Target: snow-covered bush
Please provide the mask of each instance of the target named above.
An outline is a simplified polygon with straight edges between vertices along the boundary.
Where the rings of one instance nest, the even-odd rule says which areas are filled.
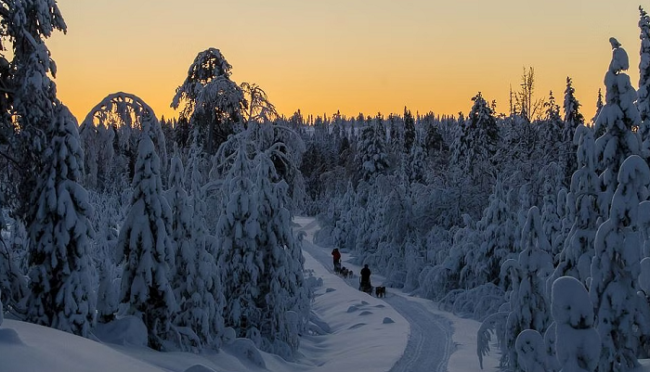
[[[556,335],[555,350],[562,372],[594,372],[598,365],[601,349],[600,336],[594,328],[594,310],[587,291],[582,283],[573,277],[564,276],[555,280],[552,287],[552,313],[556,326]]]
[[[541,335],[538,331],[530,329],[526,329],[519,334],[516,339],[515,346],[518,364],[525,372],[547,372],[547,357],[545,351],[544,341]]]
[[[508,318],[506,329],[506,340],[509,352],[508,361],[510,368],[518,368],[518,359],[515,353],[515,340],[522,331],[530,329],[540,332],[545,332],[550,323],[549,303],[545,293],[545,281],[552,269],[552,260],[549,253],[550,245],[544,233],[538,207],[532,207],[529,211],[528,216],[521,235],[521,243],[524,250],[520,253],[518,261],[508,260],[502,265],[502,273],[509,276],[513,286],[510,295],[510,314]]]

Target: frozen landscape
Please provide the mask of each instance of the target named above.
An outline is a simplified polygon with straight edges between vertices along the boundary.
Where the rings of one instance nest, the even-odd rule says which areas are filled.
[[[641,5],[620,11],[635,20],[601,40],[598,76],[590,77],[603,85],[589,94],[597,98],[593,115],[580,104],[572,76],[563,77],[554,91],[539,95],[535,67],[524,67],[518,83],[510,85],[508,105],[498,106],[487,89],[467,97],[466,112],[446,115],[408,109],[368,115],[281,113],[258,83],[234,80],[233,67],[218,47],[198,48],[184,73],[173,75],[178,84],[166,103],[177,115],[165,118],[140,96],[122,90],[102,96],[84,116],[76,117],[57,94],[57,64],[48,43],[69,29],[56,0],[0,1],[0,312],[0,372],[39,371],[315,371],[464,372],[478,369],[507,372],[627,372],[647,369],[650,352],[650,17]]]
[[[167,353],[157,352],[146,347],[146,335],[138,334],[137,329],[120,329],[102,336],[112,342],[82,338],[59,331],[22,322],[5,319],[0,328],[0,371],[23,372],[43,371],[56,372],[117,371],[129,372],[168,371],[178,372],[239,371],[396,371],[436,371],[463,372],[477,369],[476,338],[479,323],[439,311],[431,301],[413,298],[402,292],[390,290],[385,299],[379,299],[359,291],[356,287],[359,278],[344,279],[334,274],[327,264],[331,261],[328,249],[312,244],[313,234],[318,227],[314,219],[296,217],[297,231],[305,231],[305,268],[323,283],[317,288],[312,310],[316,317],[309,335],[304,335],[299,352],[302,356],[293,363],[255,349],[249,355],[239,341],[223,347],[219,353],[192,354],[179,352]],[[498,360],[490,357],[484,367],[488,370],[494,370]],[[373,276],[373,281],[382,282],[381,276]]]

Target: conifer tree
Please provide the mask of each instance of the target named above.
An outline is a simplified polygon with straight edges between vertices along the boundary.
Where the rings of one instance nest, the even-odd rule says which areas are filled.
[[[557,188],[561,186],[552,181],[553,179],[552,175],[557,175],[560,171],[558,166],[554,162],[545,167],[543,171],[546,175],[543,188],[542,223],[542,227],[547,238],[550,244],[548,253],[549,252],[551,256],[555,260],[556,255],[560,253],[563,242],[557,240],[561,232],[561,221],[558,213]]]
[[[559,152],[561,148],[563,133],[563,123],[560,116],[560,111],[552,91],[549,94],[549,100],[543,104],[545,110],[545,114],[543,122],[539,129],[539,137],[542,143],[542,148],[544,163],[557,163],[559,160]]]
[[[201,152],[198,146],[196,134],[196,130],[190,150],[190,204],[192,212],[191,221],[191,245],[196,250],[197,266],[196,270],[197,278],[196,282],[197,286],[196,290],[191,296],[190,300],[194,309],[199,309],[196,326],[201,325],[197,330],[198,334],[207,346],[220,347],[220,342],[217,336],[223,334],[224,325],[223,312],[225,305],[225,300],[222,283],[222,266],[217,260],[217,243],[215,238],[209,234],[205,220],[206,210],[205,195],[202,188],[204,184],[199,162]]]
[[[508,260],[502,265],[502,273],[507,273],[510,277],[513,287],[510,297],[510,313],[507,318],[506,329],[506,340],[509,352],[508,362],[510,367],[515,369],[519,368],[514,346],[516,338],[523,330],[530,329],[535,330],[541,333],[545,332],[550,323],[549,303],[545,295],[545,280],[553,268],[552,259],[549,253],[549,243],[542,228],[539,210],[536,206],[529,209],[526,222],[521,231],[521,245],[523,250],[519,255],[518,261]]]
[[[425,184],[427,176],[426,172],[427,164],[426,153],[419,134],[415,132],[415,137],[411,149],[406,158],[405,170],[407,174],[408,181],[410,184],[417,183]]]
[[[579,169],[573,174],[570,193],[572,199],[575,200],[576,210],[573,224],[564,242],[564,247],[560,255],[558,264],[547,283],[547,293],[550,293],[551,287],[554,280],[562,276],[571,276],[576,278],[585,285],[591,275],[590,270],[591,260],[594,254],[593,244],[598,225],[598,216],[599,216],[597,195],[599,188],[599,181],[595,169],[595,155],[593,129],[581,124],[576,131],[575,142],[578,146],[577,159]]]
[[[258,152],[256,156],[256,181],[258,217],[260,230],[257,236],[258,248],[263,254],[263,265],[260,281],[260,291],[255,303],[262,311],[259,327],[265,349],[288,357],[298,349],[299,343],[298,333],[302,330],[301,324],[305,322],[306,314],[300,314],[308,305],[303,280],[303,262],[301,258],[301,249],[290,226],[291,214],[287,207],[287,194],[288,186],[284,180],[279,179],[270,155],[277,152],[282,145],[278,144],[266,150]]]
[[[120,297],[120,316],[131,315],[141,318],[147,328],[149,347],[160,350],[164,348],[163,342],[168,335],[174,315],[177,310],[177,304],[169,279],[174,266],[174,251],[169,235],[172,219],[170,207],[163,195],[160,160],[155,150],[150,129],[144,126],[138,148],[138,154],[132,186],[133,190],[130,208],[120,231],[115,253],[118,263],[123,263]]]
[[[4,302],[6,307],[17,307],[19,303],[27,294],[27,282],[14,260],[13,250],[9,243],[8,239],[5,239],[3,231],[7,225],[4,219],[3,213],[0,213],[0,302]],[[3,198],[0,193],[0,212],[2,209],[2,204]]]
[[[218,261],[223,265],[223,285],[226,302],[224,310],[225,326],[234,328],[238,336],[250,338],[259,345],[261,341],[260,332],[261,309],[257,305],[256,300],[260,294],[260,283],[264,268],[262,252],[258,250],[256,240],[260,230],[256,193],[252,179],[252,162],[249,154],[252,145],[241,135],[240,135],[231,139],[219,152],[223,153],[226,147],[233,145],[232,153],[227,161],[232,162],[222,186],[222,199],[221,214],[217,226],[216,239],[220,248]]]
[[[340,198],[340,208],[342,211],[339,219],[336,223],[334,231],[334,245],[344,251],[349,251],[354,249],[356,242],[356,227],[354,223],[354,210],[355,192],[351,182],[348,182],[348,186],[345,194]]]
[[[643,146],[643,155],[647,160],[650,155],[650,17],[643,7],[639,6],[640,17],[638,25],[640,29],[640,37],[641,43],[639,68],[640,72],[637,105],[639,112],[641,123],[639,130]]]
[[[507,259],[514,258],[515,250],[515,239],[514,235],[515,227],[513,224],[516,218],[511,213],[506,203],[506,193],[502,181],[498,180],[495,185],[493,194],[490,197],[490,204],[484,211],[482,220],[479,222],[481,238],[479,248],[473,258],[472,262],[467,263],[474,266],[472,271],[476,273],[477,277],[477,285],[488,283],[501,284],[501,277],[500,272],[501,266]]]
[[[594,247],[596,252],[591,265],[591,276],[590,297],[595,308],[597,317],[596,328],[602,339],[602,350],[600,354],[599,371],[625,372],[639,366],[636,353],[639,342],[636,334],[638,329],[643,333],[650,331],[646,322],[648,314],[648,304],[645,299],[637,295],[638,286],[637,279],[640,273],[640,248],[641,244],[640,233],[637,229],[639,203],[648,197],[648,184],[650,184],[650,170],[644,160],[637,155],[632,155],[623,162],[617,176],[618,185],[612,199],[609,217],[599,228],[596,234]]]
[[[18,189],[18,215],[28,226],[34,219],[36,201],[39,197],[37,187],[38,179],[43,172],[48,160],[43,156],[50,144],[47,134],[51,133],[53,123],[58,120],[55,106],[59,104],[56,94],[56,85],[50,76],[55,77],[57,70],[45,41],[55,31],[66,32],[67,27],[56,2],[48,0],[21,0],[7,3],[6,11],[3,15],[3,35],[7,36],[12,43],[14,57],[11,64],[13,71],[10,88],[13,92],[13,109],[12,116],[18,129],[17,143],[13,149],[15,158],[20,167],[15,170],[20,174],[20,185]]]
[[[405,106],[404,111],[404,118],[403,116],[404,124],[404,153],[409,153],[412,151],[411,149],[415,142],[416,138],[415,120],[410,110],[409,111]]]
[[[366,124],[366,127],[363,129],[359,146],[359,155],[362,166],[361,173],[364,180],[368,181],[372,180],[378,175],[387,171],[390,165],[389,164],[386,146],[386,139],[382,116],[380,114],[371,122]]]
[[[174,324],[179,327],[186,327],[192,330],[193,334],[181,333],[181,347],[186,348],[197,348],[208,342],[210,334],[208,312],[203,308],[199,297],[205,293],[199,291],[204,288],[205,283],[198,283],[201,279],[198,274],[199,263],[198,258],[199,248],[192,244],[192,217],[193,213],[184,184],[184,171],[182,161],[176,153],[172,158],[169,179],[169,188],[164,194],[171,208],[171,224],[169,233],[175,254],[175,264],[170,281],[179,309],[174,318]],[[193,298],[196,293],[197,299]]]
[[[35,194],[39,196],[34,207],[34,218],[29,226],[30,240],[29,259],[30,269],[29,296],[27,300],[27,319],[34,323],[49,326],[86,337],[92,325],[95,311],[94,291],[91,285],[91,266],[89,254],[89,239],[95,235],[88,217],[92,212],[86,190],[77,183],[81,178],[83,166],[83,153],[80,146],[76,121],[65,106],[57,105],[54,110],[55,120],[48,132],[52,137],[52,141],[43,154],[48,161],[44,162],[43,177],[38,182]]]
[[[631,155],[640,155],[640,141],[637,133],[632,130],[639,127],[640,121],[639,113],[634,103],[636,92],[631,85],[629,76],[622,71],[629,69],[629,60],[626,52],[615,38],[609,38],[613,51],[612,61],[605,76],[606,94],[606,103],[598,116],[595,127],[597,131],[601,128],[605,131],[596,141],[597,170],[600,178],[602,192],[599,201],[601,215],[607,218],[610,208],[610,203],[617,187],[617,176],[619,168],[625,159]]]
[[[567,76],[564,100],[564,124],[561,142],[560,157],[560,163],[563,169],[565,176],[565,183],[568,187],[571,181],[571,177],[578,167],[575,156],[577,149],[573,141],[575,132],[578,126],[584,123],[584,116],[579,112],[580,104],[574,95],[575,91],[572,85],[572,79]]]
[[[470,175],[475,182],[485,186],[486,175],[493,170],[493,157],[496,153],[499,136],[496,120],[492,109],[479,91],[476,96],[472,98],[473,106],[467,118],[464,126],[461,126],[460,137],[454,149],[453,157],[461,165],[462,169]]]

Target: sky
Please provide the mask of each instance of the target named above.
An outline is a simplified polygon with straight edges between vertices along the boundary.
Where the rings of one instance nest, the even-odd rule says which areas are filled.
[[[330,115],[338,111],[347,116],[401,113],[406,105],[412,112],[444,114],[468,113],[472,98],[479,90],[488,101],[497,100],[497,112],[509,112],[509,88],[518,89],[524,67],[535,67],[537,98],[547,97],[551,89],[561,105],[567,76],[572,77],[577,96],[588,119],[594,115],[596,98],[611,57],[610,36],[617,37],[630,56],[630,74],[634,86],[638,85],[639,40],[638,5],[643,5],[650,10],[650,5],[630,0],[496,0],[492,1],[408,0],[340,0],[318,1],[292,0],[189,0],[181,2],[168,0],[59,0],[58,4],[68,27],[68,34],[57,33],[47,42],[58,68],[57,80],[58,96],[80,121],[106,95],[120,91],[137,95],[150,105],[158,116],[175,117],[179,113],[169,107],[176,88],[183,83],[190,65],[198,53],[210,47],[218,48],[233,67],[233,81],[259,84],[280,113],[289,116],[299,108],[303,114]]]

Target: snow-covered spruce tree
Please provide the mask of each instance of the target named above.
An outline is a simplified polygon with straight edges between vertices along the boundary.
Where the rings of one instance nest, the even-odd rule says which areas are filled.
[[[90,252],[90,260],[95,268],[92,278],[92,284],[97,293],[96,318],[97,323],[107,323],[113,320],[118,311],[119,299],[119,279],[122,271],[115,262],[114,252],[119,232],[118,225],[124,218],[125,211],[118,195],[111,193],[99,193],[89,190],[89,202],[95,212],[91,221],[96,237],[91,241]]]
[[[566,239],[575,219],[575,201],[573,198],[573,194],[569,192],[566,188],[562,187],[558,190],[557,197],[557,214],[560,220],[560,229],[553,244],[559,246],[557,257],[554,257],[554,262],[559,261],[559,254],[563,249]]]
[[[549,92],[549,100],[543,104],[545,111],[544,119],[538,129],[539,131],[539,140],[541,141],[542,153],[545,165],[546,164],[559,162],[559,151],[561,147],[561,142],[563,134],[563,122],[560,116],[560,109],[556,102],[553,92]]]
[[[353,250],[356,244],[356,231],[357,227],[354,222],[354,210],[355,192],[352,182],[348,182],[348,187],[345,194],[339,199],[339,207],[341,211],[340,219],[336,223],[334,231],[334,245],[340,249],[347,252]]]
[[[28,226],[34,219],[36,201],[39,197],[36,186],[47,161],[43,156],[50,144],[47,135],[51,130],[52,123],[56,120],[55,107],[58,103],[55,83],[49,78],[56,76],[56,66],[45,43],[45,39],[49,38],[55,30],[66,32],[67,28],[56,2],[49,0],[23,0],[6,3],[6,9],[3,4],[3,34],[11,41],[14,57],[12,62],[13,76],[11,80],[13,93],[13,110],[11,114],[18,129],[17,141],[13,156],[20,165],[16,170],[20,176],[20,184],[17,188],[17,214]]]
[[[97,321],[100,323],[107,323],[113,320],[118,311],[119,301],[119,267],[115,264],[114,253],[114,249],[118,236],[118,232],[115,226],[106,223],[98,232],[95,241],[100,260],[95,261],[98,273],[97,304]]]
[[[476,96],[472,98],[473,104],[472,108],[465,121],[459,120],[459,124],[458,131],[455,137],[452,156],[452,163],[454,167],[460,167],[462,171],[468,174],[474,182],[480,184],[484,187],[487,185],[486,180],[492,171],[493,157],[496,152],[498,139],[498,130],[493,111],[480,92]]]
[[[572,85],[572,79],[567,76],[566,87],[564,94],[564,102],[563,106],[564,112],[564,123],[561,141],[561,147],[559,153],[559,161],[565,175],[564,183],[568,187],[571,181],[572,176],[578,167],[575,156],[578,147],[573,143],[575,132],[578,126],[584,123],[584,116],[578,111],[581,105],[575,97],[575,90]]]
[[[367,181],[371,181],[375,179],[377,175],[384,173],[389,168],[388,155],[386,147],[386,136],[382,117],[379,113],[378,116],[364,127],[362,132],[358,150],[358,154],[362,167],[361,172],[363,180]]]
[[[639,6],[640,17],[638,25],[640,29],[640,35],[641,45],[640,49],[639,78],[638,96],[636,104],[639,111],[641,123],[639,128],[642,144],[642,155],[647,160],[650,156],[650,17],[643,8]]]
[[[235,132],[235,124],[241,122],[246,103],[242,89],[230,79],[232,67],[226,60],[219,49],[210,48],[199,53],[190,67],[184,83],[176,89],[176,93],[170,106],[176,109],[184,102],[180,117],[190,123],[190,128],[199,128],[203,140],[202,147],[210,154],[214,154],[229,135]]]
[[[571,276],[576,278],[586,286],[587,280],[591,275],[590,268],[592,258],[594,254],[593,244],[598,225],[598,202],[597,197],[599,185],[598,177],[595,171],[595,154],[593,129],[581,124],[577,129],[574,140],[578,147],[577,158],[579,169],[574,173],[571,183],[571,198],[575,201],[576,209],[573,224],[564,242],[564,247],[559,257],[559,262],[547,283],[547,294],[550,294],[552,284],[554,280],[562,276]]]
[[[243,134],[232,137],[219,151],[224,163],[231,162],[222,187],[222,198],[221,215],[217,224],[216,239],[220,248],[218,261],[223,267],[223,287],[226,300],[224,315],[225,326],[233,328],[238,336],[252,339],[259,346],[261,342],[260,333],[261,309],[257,307],[256,300],[260,294],[259,286],[264,267],[262,251],[258,250],[256,239],[260,233],[255,185],[252,181],[252,161],[249,154],[253,145],[246,140]],[[231,147],[231,154],[226,160],[225,149]]]
[[[178,306],[178,311],[174,316],[173,322],[179,332],[181,348],[187,350],[201,348],[209,339],[209,325],[208,313],[201,306],[200,300],[196,304],[193,298],[194,293],[199,295],[199,288],[204,287],[204,283],[197,283],[200,279],[197,272],[198,266],[198,251],[193,244],[192,233],[192,217],[193,213],[185,187],[183,178],[184,172],[183,165],[179,155],[175,154],[172,158],[169,176],[169,188],[164,194],[171,209],[171,224],[169,232],[175,254],[174,269],[171,275],[170,284],[173,289]]]
[[[561,228],[561,221],[558,213],[557,194],[557,190],[560,185],[555,184],[552,176],[559,174],[560,170],[556,163],[550,163],[541,171],[546,174],[543,187],[544,189],[542,211],[542,224],[545,235],[550,244],[550,250],[549,252],[555,263],[556,257],[561,251],[563,242],[560,238]]]
[[[299,346],[299,336],[309,316],[309,300],[303,282],[303,264],[301,248],[291,229],[291,214],[287,206],[288,201],[287,192],[288,186],[284,180],[279,179],[271,155],[284,156],[278,153],[283,144],[277,144],[267,149],[258,152],[255,158],[258,218],[260,231],[257,237],[257,248],[262,254],[263,266],[259,283],[259,294],[256,300],[256,305],[262,312],[259,327],[262,338],[262,349],[290,358]]]
[[[601,346],[599,333],[594,329],[594,311],[587,291],[582,283],[575,278],[565,276],[554,280],[552,288],[552,313],[556,326],[556,354],[562,372],[594,372],[598,366],[599,356]]]
[[[192,245],[196,251],[196,256],[198,260],[197,271],[197,287],[191,298],[194,307],[201,310],[201,316],[206,315],[208,323],[201,323],[199,334],[203,335],[207,341],[207,346],[218,348],[221,344],[218,336],[223,334],[224,325],[223,312],[225,305],[222,283],[222,269],[217,260],[217,246],[216,239],[209,234],[205,219],[206,211],[206,206],[204,194],[202,187],[204,183],[199,163],[201,152],[195,136],[190,149],[190,200],[192,212],[191,233]]]
[[[388,177],[381,182],[386,182],[386,186],[381,186],[382,190],[390,190],[383,200],[383,219],[379,223],[377,230],[381,232],[381,237],[379,237],[377,251],[368,259],[368,263],[381,270],[385,277],[385,284],[392,287],[403,288],[408,270],[406,266],[407,245],[412,245],[415,229],[413,223],[412,203],[407,186],[397,177]]]
[[[515,222],[516,216],[511,213],[506,203],[506,194],[502,180],[497,180],[493,193],[490,197],[490,203],[483,213],[483,218],[478,222],[481,237],[477,252],[473,256],[473,261],[466,263],[473,268],[471,271],[477,276],[476,285],[490,283],[497,285],[501,285],[500,276],[501,266],[505,260],[512,258],[515,253]]]
[[[27,301],[27,310],[26,319],[34,323],[52,327],[82,336],[87,336],[93,321],[95,310],[94,290],[91,286],[91,267],[89,253],[89,240],[94,234],[89,218],[92,211],[86,190],[79,185],[83,167],[83,152],[80,145],[76,121],[65,106],[59,104],[54,108],[55,120],[48,132],[52,137],[51,143],[44,152],[44,171],[35,191],[39,196],[34,207],[35,213],[28,229],[30,237],[29,260],[29,285],[30,291]]]
[[[553,269],[552,259],[549,253],[550,245],[543,231],[538,207],[531,207],[526,222],[521,231],[521,245],[523,250],[519,255],[518,261],[508,260],[502,265],[502,274],[509,274],[513,289],[510,295],[510,312],[506,325],[506,340],[508,353],[507,362],[511,369],[518,370],[522,367],[517,363],[517,357],[514,345],[517,337],[523,330],[530,329],[544,333],[551,322],[550,315],[549,302],[545,294],[545,282],[547,277]]]
[[[598,138],[605,132],[605,128],[601,126],[602,127],[598,127],[595,125],[599,122],[597,120],[599,115],[601,111],[604,106],[603,97],[601,88],[599,88],[597,96],[596,105],[596,111],[594,117],[592,117],[591,122],[593,124],[595,133],[595,137]]]
[[[415,137],[411,146],[410,151],[407,155],[405,167],[408,183],[412,184],[416,183],[425,184],[427,175],[427,165],[426,152],[419,134],[415,131]]]
[[[377,176],[372,183],[361,183],[358,187],[358,196],[364,197],[365,201],[357,211],[359,220],[356,239],[356,249],[355,253],[359,264],[363,263],[367,257],[375,253],[382,238],[387,232],[384,225],[387,199],[392,185],[388,184],[385,176]]]
[[[6,307],[16,307],[27,294],[27,283],[22,273],[14,260],[13,250],[8,241],[9,239],[5,240],[3,231],[7,225],[4,219],[4,215],[2,212],[2,204],[3,198],[0,193],[0,302],[4,302]]]
[[[597,317],[596,327],[602,339],[602,350],[600,354],[599,371],[625,372],[638,366],[636,351],[639,345],[638,331],[645,333],[649,331],[647,322],[648,304],[645,299],[637,295],[638,286],[637,282],[640,272],[640,234],[637,230],[639,203],[648,197],[648,184],[650,184],[650,170],[644,160],[637,155],[632,155],[623,162],[618,173],[616,191],[612,199],[609,217],[598,229],[595,239],[595,255],[592,261],[590,295]]]
[[[408,110],[405,106],[404,111],[403,119],[404,123],[404,144],[403,153],[410,153],[414,144],[416,140],[416,136],[417,134],[415,126],[415,120],[410,110]]]
[[[138,154],[132,186],[133,190],[131,204],[126,218],[121,227],[115,252],[117,261],[123,264],[123,272],[121,282],[119,315],[131,315],[142,319],[148,330],[148,342],[150,347],[159,350],[163,349],[164,340],[171,337],[169,333],[174,315],[177,310],[177,304],[169,280],[174,264],[174,254],[172,242],[169,236],[172,219],[170,207],[163,195],[160,160],[155,150],[150,129],[144,126],[138,148]]]
[[[639,112],[634,104],[636,97],[636,92],[631,85],[629,76],[621,71],[629,69],[628,55],[615,38],[609,38],[613,49],[613,56],[604,80],[606,88],[606,102],[597,118],[595,128],[603,128],[604,132],[596,141],[597,170],[599,174],[602,191],[599,202],[601,215],[606,219],[610,210],[610,204],[614,193],[617,187],[617,175],[620,167],[624,160],[631,155],[640,155],[640,140],[638,132],[632,130],[639,127],[640,123]]]

